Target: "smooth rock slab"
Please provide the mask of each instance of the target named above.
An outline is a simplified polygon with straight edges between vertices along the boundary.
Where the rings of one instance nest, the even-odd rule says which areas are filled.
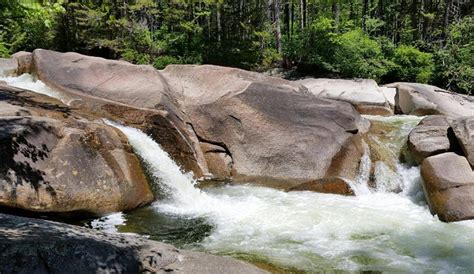
[[[350,103],[356,107],[359,112],[363,114],[380,115],[392,115],[393,111],[390,107],[390,101],[386,97],[391,97],[389,90],[384,93],[384,88],[380,88],[374,80],[365,79],[355,80],[329,79],[319,78],[309,78],[295,82],[302,85],[319,98],[331,99]]]
[[[397,113],[411,115],[416,115],[421,116],[439,114],[453,117],[474,116],[474,97],[462,95],[447,91],[438,87],[424,84],[414,83],[397,82],[392,84],[386,85],[386,87],[397,88],[397,93],[395,99],[395,109]]]
[[[474,173],[465,157],[450,152],[426,158],[422,163],[421,168],[421,173],[423,180],[423,187],[428,203],[433,214],[437,214],[441,220],[446,222],[466,220],[474,218]]]
[[[253,266],[227,257],[219,257],[203,253],[185,251],[181,251],[170,245],[157,242],[133,235],[109,234],[85,228],[48,221],[19,217],[0,213],[0,274],[19,273],[162,273],[266,273]]]

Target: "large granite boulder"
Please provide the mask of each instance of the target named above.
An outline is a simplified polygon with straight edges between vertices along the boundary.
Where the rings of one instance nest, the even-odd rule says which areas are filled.
[[[180,250],[170,245],[149,240],[138,236],[114,234],[108,234],[85,228],[48,221],[13,216],[0,213],[0,272],[4,274],[19,273],[128,273],[267,273],[251,265],[226,257],[219,257],[209,254]]]
[[[462,150],[466,156],[471,166],[474,166],[474,117],[473,116],[469,117],[458,118],[451,123],[452,129],[460,145]]]
[[[432,213],[438,215],[439,219],[446,222],[459,221],[469,219],[474,219],[474,173],[465,157],[450,152],[426,158],[422,163],[421,168],[421,173],[423,180],[423,186],[426,197]]]
[[[308,78],[296,82],[304,86],[317,97],[342,101],[350,103],[355,106],[358,111],[363,114],[384,115],[392,115],[393,113],[390,102],[394,100],[394,94],[390,88],[380,88],[375,81],[367,79],[351,80],[315,78]]]
[[[74,99],[69,100],[71,105],[92,111],[96,116],[109,118],[140,129],[150,135],[187,171],[193,171],[196,177],[201,177],[207,170],[201,151],[195,137],[186,124],[187,119],[180,106],[179,98],[179,92],[168,84],[162,73],[150,66],[135,65],[122,61],[108,60],[101,58],[87,56],[75,53],[62,53],[46,50],[38,49],[33,52],[33,71],[39,79],[55,90],[63,93]]]
[[[448,117],[440,115],[434,115],[424,118],[410,133],[407,142],[409,150],[415,161],[419,164],[427,157],[450,151],[453,146],[450,141],[448,135],[448,131],[450,127],[450,120]]]
[[[106,213],[132,209],[152,201],[153,196],[142,167],[128,142],[126,136],[116,129],[105,124],[96,117],[90,117],[71,109],[55,99],[16,88],[0,85],[0,206],[42,212],[70,215],[74,214],[99,215]],[[83,117],[92,118],[95,120],[88,120]]]
[[[304,89],[289,82],[281,79],[249,73],[240,70],[223,68],[212,66],[170,66],[163,72],[168,81],[182,87],[182,100],[185,111],[189,116],[189,123],[201,143],[206,145],[205,155],[207,162],[219,168],[221,173],[231,176],[236,180],[303,182],[316,179],[339,176],[347,178],[355,178],[362,153],[360,140],[356,138],[358,132],[367,130],[367,121],[348,103],[318,98]],[[234,78],[234,82],[229,82],[229,78]],[[217,80],[211,81],[216,74]]]
[[[397,88],[396,101],[396,113],[422,116],[427,115],[440,114],[452,117],[474,116],[474,100],[472,97],[449,92],[434,86],[424,84],[399,82],[387,85],[387,87]]]

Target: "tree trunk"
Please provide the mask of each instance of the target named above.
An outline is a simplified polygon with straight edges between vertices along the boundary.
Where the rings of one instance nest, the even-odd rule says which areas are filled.
[[[332,10],[334,22],[335,22],[335,26],[338,27],[339,23],[340,11],[339,3],[338,1],[340,0],[333,0],[332,3]]]
[[[274,0],[274,15],[275,19],[274,21],[275,27],[276,45],[278,53],[282,54],[281,36],[280,17],[280,0]]]

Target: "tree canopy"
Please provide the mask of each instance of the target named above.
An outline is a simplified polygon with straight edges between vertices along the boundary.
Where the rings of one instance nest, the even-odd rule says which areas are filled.
[[[158,68],[162,68],[171,63],[206,63],[238,67],[252,70],[263,71],[276,67],[293,68],[306,75],[321,77],[372,78],[381,82],[398,81],[413,81],[435,84],[461,93],[471,93],[474,87],[474,2],[462,0],[231,0],[31,0],[2,0],[0,4],[0,56],[6,56],[17,51],[44,48],[62,51],[72,51],[109,58],[123,59],[138,64],[151,64]]]

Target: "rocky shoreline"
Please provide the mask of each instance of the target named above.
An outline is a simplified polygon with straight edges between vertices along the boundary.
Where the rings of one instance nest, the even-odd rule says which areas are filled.
[[[446,222],[474,219],[474,148],[471,144],[473,136],[474,99],[431,86],[413,83],[396,83],[381,87],[371,80],[306,79],[298,81],[289,81],[253,72],[216,66],[172,65],[161,71],[153,68],[72,53],[62,53],[38,49],[32,53],[22,52],[13,55],[12,59],[0,59],[0,71],[5,75],[31,74],[59,94],[58,99],[0,82],[0,207],[64,216],[101,216],[114,212],[130,210],[151,203],[154,198],[147,168],[133,150],[124,134],[103,121],[109,119],[141,130],[150,136],[187,172],[193,172],[196,179],[221,181],[248,182],[293,191],[310,191],[348,195],[355,195],[346,181],[357,180],[365,151],[378,149],[366,137],[379,129],[362,114],[391,116],[400,114],[426,116],[409,135],[407,146],[414,165],[420,165],[426,199],[433,213]],[[0,273],[28,272],[35,269],[42,273],[68,272],[67,266],[73,272],[175,272],[231,273],[235,272],[258,273],[258,269],[232,259],[178,250],[171,246],[127,235],[109,235],[87,229],[45,221],[0,214],[0,246],[4,251],[0,258]],[[380,172],[377,165],[369,170],[370,182]],[[383,168],[393,173],[395,168],[389,159]],[[383,153],[378,153],[374,161],[383,160]],[[80,257],[84,265],[74,264]]]

